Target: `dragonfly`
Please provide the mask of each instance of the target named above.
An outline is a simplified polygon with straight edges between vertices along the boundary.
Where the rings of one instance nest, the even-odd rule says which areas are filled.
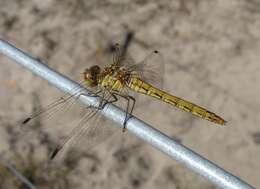
[[[126,59],[125,56],[120,56],[120,51],[119,44],[116,44],[118,51],[118,55],[114,60],[114,62],[103,70],[97,65],[91,67],[86,69],[84,73],[85,85],[89,88],[95,87],[99,87],[103,90],[107,90],[114,96],[115,100],[117,95],[126,98],[126,99],[136,101],[133,97],[121,91],[125,89],[130,90],[137,93],[143,94],[161,101],[176,107],[187,112],[189,112],[196,116],[218,124],[223,126],[226,122],[225,120],[216,114],[200,106],[176,96],[173,95],[156,87],[149,83],[149,77],[143,74],[147,73],[153,77],[157,77],[153,70],[147,70],[150,69],[145,67],[150,65],[149,64],[150,57],[157,56],[161,56],[157,50],[153,51],[152,55],[147,57],[145,60],[138,64],[134,64],[134,61],[131,59]],[[130,111],[132,114],[133,106]],[[156,81],[157,78],[151,78]]]
[[[75,128],[71,131],[70,135],[66,138],[56,147],[51,156],[53,159],[73,138],[75,141],[79,138],[84,136],[88,139],[88,143],[93,144],[97,143],[112,135],[109,132],[105,131],[106,127],[98,125],[97,123],[93,124],[88,123],[91,119],[98,123],[97,113],[100,109],[104,108],[107,103],[116,103],[120,97],[127,102],[125,110],[126,114],[123,126],[123,131],[125,131],[127,121],[131,118],[136,102],[136,98],[130,94],[134,93],[141,94],[148,96],[192,114],[197,117],[201,118],[220,125],[225,125],[226,121],[216,114],[198,105],[171,94],[161,89],[162,83],[162,72],[164,64],[163,57],[160,52],[156,50],[151,53],[140,62],[135,62],[133,58],[117,43],[115,46],[115,51],[113,54],[113,62],[102,68],[98,65],[94,65],[84,70],[83,75],[83,84],[97,96],[101,97],[103,103],[97,108],[89,107],[85,116]],[[23,123],[24,126],[32,119],[72,99],[73,95],[66,98],[62,98],[56,102],[53,103],[43,110],[38,112],[26,119]]]

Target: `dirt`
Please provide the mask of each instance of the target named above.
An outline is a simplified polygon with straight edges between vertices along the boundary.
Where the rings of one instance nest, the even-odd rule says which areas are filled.
[[[260,188],[260,145],[260,130],[259,123],[260,101],[259,97],[260,87],[260,63],[260,3],[256,0],[234,0],[230,1],[222,0],[197,0],[133,1],[127,0],[87,1],[81,0],[73,1],[67,0],[25,1],[18,0],[8,1],[0,0],[0,37],[29,53],[65,75],[80,81],[83,70],[93,64],[99,64],[98,59],[105,65],[111,61],[102,56],[109,45],[118,39],[123,39],[128,32],[134,32],[134,37],[129,47],[133,57],[137,60],[141,60],[154,49],[158,50],[163,54],[165,70],[160,74],[165,77],[163,87],[166,91],[208,108],[225,118],[228,122],[224,127],[199,119],[193,116],[147,97],[138,97],[138,105],[135,111],[135,115],[235,175],[246,181],[256,188]],[[78,162],[80,166],[70,173],[72,181],[78,184],[76,188],[159,188],[215,188],[213,185],[173,160],[128,133],[119,132],[112,139],[96,148],[93,153],[88,156],[87,160]],[[0,135],[0,150],[6,154],[11,153],[9,135],[5,128],[16,127],[27,116],[40,106],[48,104],[61,95],[57,90],[44,81],[17,65],[1,54],[0,85]],[[69,120],[73,120],[73,112],[65,116]],[[42,128],[48,127],[45,122],[41,121]]]

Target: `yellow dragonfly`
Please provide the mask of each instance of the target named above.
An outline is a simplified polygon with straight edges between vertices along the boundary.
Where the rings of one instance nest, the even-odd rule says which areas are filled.
[[[127,100],[126,115],[123,132],[125,129],[126,123],[133,111],[135,104],[135,98],[130,95],[130,91],[146,95],[181,109],[203,119],[222,125],[226,123],[224,119],[212,112],[200,106],[164,91],[160,88],[162,81],[162,72],[163,60],[162,56],[158,51],[154,51],[150,54],[142,61],[137,63],[132,59],[130,55],[123,51],[119,44],[115,44],[115,51],[113,55],[113,62],[102,69],[99,65],[94,65],[84,70],[83,74],[84,78],[83,83],[89,89],[95,93],[93,94],[100,96],[103,102],[100,107],[103,108],[108,103],[113,103],[117,102],[119,97],[120,98]],[[91,124],[87,123],[91,118],[96,117],[98,109],[90,108],[91,110],[86,115],[84,119],[82,119],[78,125],[65,140],[62,141],[54,151],[51,157],[54,158],[63,146],[68,143],[73,138],[83,137],[87,132],[88,143],[95,144],[93,137],[99,142],[104,140],[105,136],[97,136],[101,133],[107,137],[110,136],[109,132],[100,131],[105,127],[102,128],[96,124]],[[32,119],[63,103],[68,101],[72,96],[66,98],[62,98],[56,102],[53,103],[45,109],[34,114],[23,122],[24,126]],[[95,129],[85,129],[91,127]],[[85,124],[89,125],[87,128]]]
[[[95,65],[85,70],[84,75],[85,85],[89,88],[95,87],[99,87],[103,90],[107,90],[114,96],[116,102],[116,95],[131,99],[135,101],[134,98],[122,91],[125,89],[129,90],[149,96],[179,108],[194,115],[199,117],[221,125],[223,125],[227,122],[224,119],[212,112],[200,106],[183,99],[175,96],[156,87],[149,83],[148,79],[143,74],[146,72],[148,72],[152,77],[156,75],[153,70],[147,71],[146,66],[149,66],[149,62],[152,58],[151,57],[161,56],[158,51],[155,51],[143,61],[138,64],[134,64],[134,62],[126,56],[120,56],[120,49],[118,44],[116,44],[117,51],[117,55],[113,63],[109,66],[102,70],[99,66]],[[130,111],[131,114],[133,107]],[[156,78],[153,79],[156,80]]]

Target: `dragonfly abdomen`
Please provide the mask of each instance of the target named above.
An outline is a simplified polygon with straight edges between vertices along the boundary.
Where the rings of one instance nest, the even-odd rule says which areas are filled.
[[[199,117],[210,121],[221,125],[224,125],[226,121],[219,116],[214,113],[207,110],[206,109],[199,106],[190,102],[180,98],[172,95],[157,88],[145,82],[138,78],[131,78],[130,82],[128,82],[128,87],[134,91],[150,96],[167,103],[177,107],[187,112],[191,112],[194,115]]]

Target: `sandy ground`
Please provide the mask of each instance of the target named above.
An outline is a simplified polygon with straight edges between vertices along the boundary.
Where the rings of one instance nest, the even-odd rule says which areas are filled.
[[[108,43],[124,35],[128,31],[133,31],[135,35],[130,47],[136,60],[140,60],[152,50],[157,49],[163,54],[165,63],[164,82],[164,89],[176,95],[197,103],[221,115],[228,121],[227,126],[221,127],[145,97],[137,98],[140,105],[136,108],[135,115],[156,127],[168,135],[179,140],[185,145],[254,186],[260,189],[260,127],[259,108],[260,76],[260,3],[256,0],[186,0],[144,1],[117,0],[103,1],[66,0],[24,1],[16,0],[8,1],[0,0],[0,37],[8,41],[45,62],[51,67],[75,79],[79,79],[83,68],[96,63],[91,57],[95,52],[103,50]],[[82,171],[75,181],[80,183],[79,188],[159,188],[215,188],[214,186],[176,162],[128,133],[124,134],[118,133],[116,137],[101,146],[93,152],[94,159],[82,163]],[[32,74],[1,55],[0,60],[0,82],[1,86],[0,95],[0,143],[1,150],[8,150],[8,136],[3,128],[7,125],[14,127],[38,105],[45,105],[61,95],[57,90]],[[95,171],[90,171],[89,165],[95,166]],[[69,118],[73,119],[73,114],[68,114]]]

